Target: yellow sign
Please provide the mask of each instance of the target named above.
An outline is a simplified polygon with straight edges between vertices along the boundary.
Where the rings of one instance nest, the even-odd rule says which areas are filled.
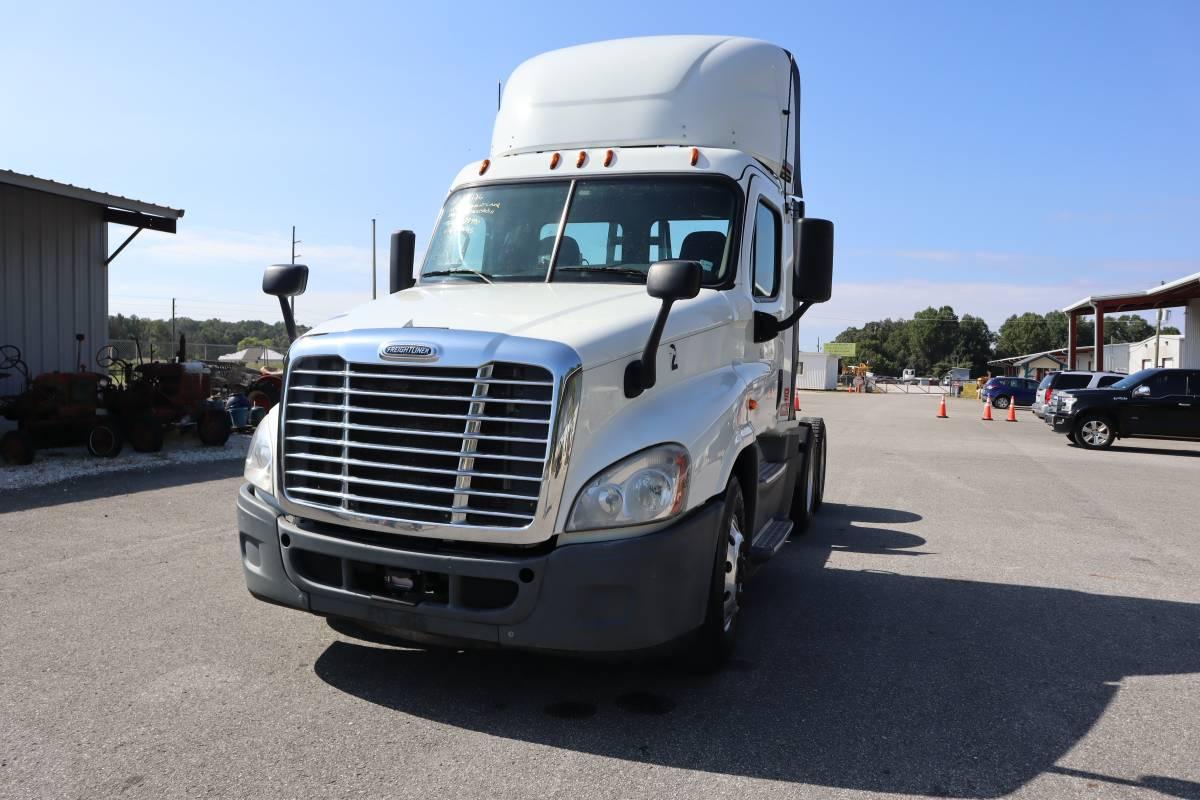
[[[841,357],[852,358],[857,356],[857,343],[841,343],[833,342],[831,343],[825,343],[823,347],[823,352]]]

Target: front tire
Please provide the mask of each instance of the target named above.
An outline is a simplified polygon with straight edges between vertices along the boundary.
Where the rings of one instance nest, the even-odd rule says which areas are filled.
[[[121,452],[123,442],[119,430],[113,425],[106,422],[99,422],[90,429],[87,435],[86,448],[92,456],[104,458],[114,458]]]
[[[741,485],[736,477],[731,477],[724,493],[724,507],[717,542],[705,620],[700,629],[694,651],[695,664],[703,672],[716,670],[727,661],[735,648],[738,617],[742,604],[746,557],[749,546],[745,503]]]
[[[1074,434],[1076,443],[1087,449],[1108,449],[1116,439],[1116,433],[1109,419],[1099,414],[1092,414],[1084,417],[1079,421]]]
[[[33,439],[26,431],[18,430],[6,432],[0,440],[0,453],[3,457],[4,462],[13,465],[27,465],[34,461],[35,447]]]

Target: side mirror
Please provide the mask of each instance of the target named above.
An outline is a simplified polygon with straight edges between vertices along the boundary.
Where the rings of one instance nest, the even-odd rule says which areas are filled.
[[[267,267],[263,275],[262,288],[264,293],[278,297],[282,314],[290,341],[294,341],[296,337],[295,319],[288,298],[303,294],[306,289],[309,272],[308,266],[300,264],[280,264]]]
[[[1151,397],[1151,388],[1147,385],[1140,385],[1134,389],[1133,396],[1139,398]]]
[[[391,236],[390,251],[390,293],[395,293],[411,287],[416,283],[413,273],[415,246],[415,233],[410,230],[395,231]]]
[[[305,293],[309,272],[308,266],[300,264],[278,264],[267,267],[263,276],[262,291],[267,294],[279,297],[292,297]]]
[[[834,237],[834,226],[831,221],[813,218],[800,218],[794,222],[794,246],[795,252],[793,282],[793,297],[804,303],[822,303],[830,300],[832,288]]]
[[[676,300],[695,298],[700,290],[703,273],[702,265],[698,261],[671,260],[658,262],[650,266],[647,276],[646,289],[649,296],[663,300],[641,358],[630,362],[627,366],[624,378],[626,398],[633,398],[656,384],[656,357],[665,323],[671,308]]]

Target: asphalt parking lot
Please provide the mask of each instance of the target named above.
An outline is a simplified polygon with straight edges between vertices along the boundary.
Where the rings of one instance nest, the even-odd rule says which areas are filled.
[[[791,542],[751,586],[738,658],[718,676],[683,675],[666,666],[621,667],[509,654],[433,653],[359,643],[336,634],[321,619],[255,602],[244,590],[233,527],[238,461],[186,465],[151,473],[124,473],[0,495],[0,796],[8,798],[145,797],[708,797],[1200,797],[1200,445],[1139,440],[1097,453],[1070,446],[1023,410],[1018,423],[980,422],[977,401],[952,400],[949,420],[936,420],[933,397],[802,394],[804,413],[825,415],[832,437],[825,505],[811,534]]]

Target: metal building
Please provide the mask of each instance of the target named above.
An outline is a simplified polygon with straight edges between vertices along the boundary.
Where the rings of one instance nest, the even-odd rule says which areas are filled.
[[[45,371],[78,369],[76,334],[84,334],[80,360],[87,369],[95,369],[94,353],[108,341],[108,265],[143,228],[172,233],[184,211],[0,169],[0,343],[18,346],[33,376]],[[109,251],[108,225],[112,223],[133,229],[114,251]],[[6,378],[0,373],[0,396],[21,391],[20,377],[11,374]]]
[[[838,356],[828,353],[799,352],[797,356],[796,377],[795,385],[797,389],[824,390],[835,390],[837,386],[839,360]]]

